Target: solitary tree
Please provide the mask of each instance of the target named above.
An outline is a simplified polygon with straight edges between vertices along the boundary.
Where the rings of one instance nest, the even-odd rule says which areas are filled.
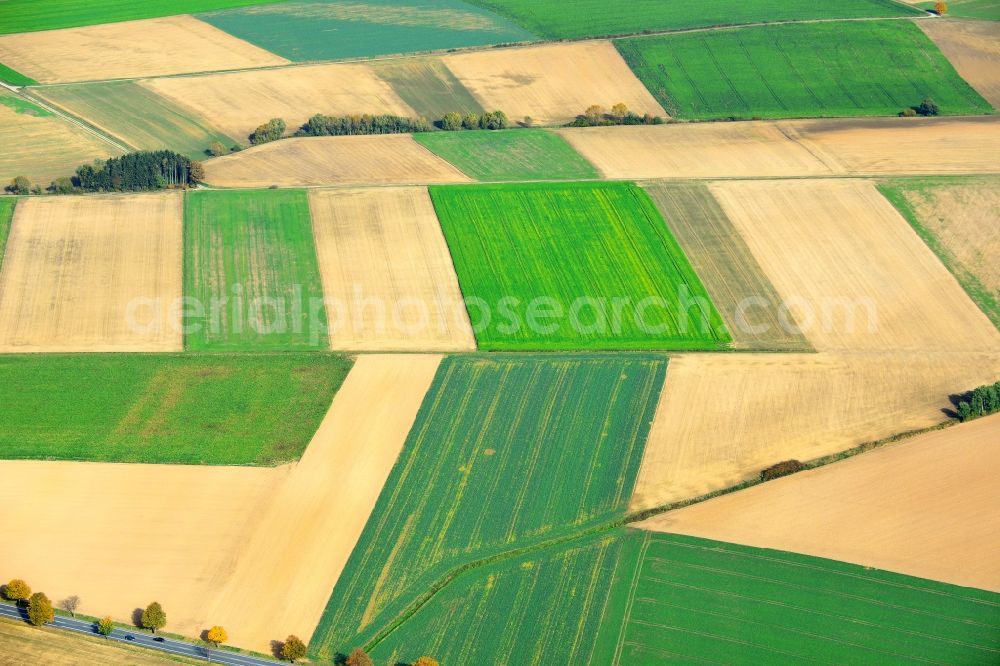
[[[166,625],[167,619],[164,611],[162,607],[159,603],[154,601],[142,612],[141,619],[141,625],[155,634],[156,630],[161,629]]]
[[[938,105],[930,98],[926,98],[916,109],[917,114],[924,116],[937,116],[940,112]]]
[[[16,176],[5,189],[9,192],[13,194],[26,195],[30,193],[31,187],[31,182],[26,176]]]
[[[219,141],[215,141],[210,144],[208,150],[209,154],[213,156],[219,156],[224,155],[228,153],[228,151],[224,145]]]
[[[297,659],[305,657],[307,651],[305,643],[295,635],[289,635],[282,646],[281,654],[283,658],[289,660],[292,664]]]
[[[622,102],[620,102],[612,106],[611,114],[620,120],[629,114],[629,110],[626,104]]]
[[[112,633],[114,629],[114,624],[112,619],[109,615],[97,621],[97,629],[98,633],[106,637]]]
[[[947,3],[943,1],[938,1],[935,6],[935,12],[939,15],[945,15],[948,11],[948,7]]]
[[[467,130],[478,129],[480,125],[480,118],[479,114],[469,112],[463,118],[462,123],[462,127]]]
[[[22,579],[13,579],[3,588],[4,595],[8,600],[20,603],[28,599],[31,595],[31,587]]]
[[[63,600],[60,604],[61,608],[71,614],[71,616],[75,617],[75,612],[79,605],[81,599],[76,595],[71,595]]]
[[[440,666],[439,662],[435,659],[427,656],[420,656],[417,660],[413,662],[411,666]]]
[[[592,123],[598,123],[604,118],[604,107],[595,104],[587,108],[585,112],[585,117]]]
[[[347,666],[375,666],[372,660],[362,648],[356,648],[348,657],[346,662]]]
[[[203,164],[199,161],[191,161],[189,168],[189,178],[192,183],[199,183],[204,181],[205,175]]]
[[[52,622],[54,618],[54,611],[51,602],[45,594],[41,592],[35,592],[30,598],[28,605],[28,618],[30,623],[36,626],[40,626]]]
[[[216,625],[209,629],[206,634],[206,640],[215,647],[217,648],[228,640],[228,635],[225,629],[221,626]]]

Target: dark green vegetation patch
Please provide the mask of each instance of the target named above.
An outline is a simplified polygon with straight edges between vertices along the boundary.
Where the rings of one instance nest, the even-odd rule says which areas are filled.
[[[630,66],[661,105],[674,117],[695,119],[742,118],[783,118],[837,116],[894,115],[931,97],[945,115],[990,113],[993,107],[965,82],[927,36],[911,21],[865,21],[768,26],[620,40],[614,42]]]
[[[205,149],[215,140],[230,148],[236,141],[212,128],[163,97],[133,81],[116,81],[54,86],[36,89],[35,93],[113,135],[133,148],[140,150],[170,149],[196,160],[206,159]]]
[[[342,356],[320,353],[275,355],[168,355],[150,354],[0,355],[0,403],[4,404],[0,446],[4,459],[54,459],[116,462],[233,465],[269,465],[296,460],[306,448],[352,363]]]
[[[470,306],[470,314],[481,350],[541,350],[704,349],[725,347],[731,338],[700,281],[647,194],[632,183],[535,184],[431,187],[431,194],[454,260],[462,290]]]
[[[438,121],[450,112],[483,114],[485,110],[452,72],[437,58],[407,58],[373,61],[371,65],[381,79],[389,83],[402,100],[421,116],[432,122]]]
[[[705,286],[734,340],[734,346],[743,349],[772,350],[777,349],[799,351],[811,350],[811,346],[789,317],[780,317],[779,310],[783,300],[765,274],[740,234],[706,186],[700,183],[670,184],[652,183],[643,186],[653,199]]]
[[[283,0],[3,0],[0,4],[0,34],[27,32],[118,22],[183,14],[256,4],[264,4]]]
[[[327,347],[326,322],[322,289],[307,197],[303,190],[230,190],[193,192],[186,194],[185,217],[185,296],[193,301],[187,309],[185,342],[187,350],[240,351],[271,349],[321,349]]]
[[[545,130],[516,129],[504,131],[469,131],[424,133],[414,135],[414,139],[455,166],[471,178],[482,181],[565,180],[598,179],[598,174],[595,168],[581,156],[559,135]]]
[[[0,81],[16,86],[35,85],[37,81],[18,72],[0,63]],[[2,15],[2,4],[0,4],[0,15]]]
[[[251,7],[201,14],[199,18],[235,36],[293,61],[329,60],[437,50],[531,40],[534,36],[500,16],[458,0],[361,0],[348,2],[333,0],[304,0],[295,2]]]
[[[12,197],[0,197],[0,270],[2,267],[6,244],[9,237],[10,228],[14,210],[17,200]]]
[[[534,33],[547,38],[572,38],[608,36],[715,26],[799,20],[904,16],[924,13],[891,0],[843,0],[836,2],[822,2],[815,0],[700,0],[689,2],[674,0],[632,0],[617,2],[602,0],[573,0],[572,4],[561,0],[469,0],[474,3],[509,17]]]
[[[340,578],[311,644],[316,656],[325,660],[371,640],[438,582],[457,569],[507,551],[529,547],[624,517],[665,373],[667,358],[658,356],[513,355],[477,356],[446,357],[422,406],[403,451]]]

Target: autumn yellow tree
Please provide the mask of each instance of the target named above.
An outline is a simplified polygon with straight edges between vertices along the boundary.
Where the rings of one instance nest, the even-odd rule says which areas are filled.
[[[162,607],[159,603],[154,601],[142,612],[141,619],[141,625],[155,634],[158,629],[162,629],[167,623],[166,615]]]
[[[585,112],[585,117],[592,123],[598,123],[603,119],[605,112],[603,107],[595,104],[587,108]]]
[[[52,622],[54,618],[54,611],[51,602],[47,596],[42,592],[38,592],[31,595],[28,605],[28,619],[32,625],[39,626]]]
[[[611,114],[617,118],[621,119],[628,115],[629,110],[626,104],[622,102],[620,102],[612,106]]]
[[[298,659],[305,657],[307,652],[305,643],[295,635],[289,635],[283,643],[281,651],[281,656],[293,663]]]
[[[97,629],[98,633],[106,637],[112,633],[114,629],[114,622],[110,616],[106,616],[97,622]]]
[[[5,585],[3,591],[4,595],[9,601],[20,602],[27,600],[32,594],[30,586],[22,579],[13,579]]]
[[[435,659],[427,656],[420,656],[417,660],[413,662],[411,666],[440,666],[439,662]]]
[[[228,640],[228,635],[225,629],[221,626],[216,625],[209,629],[206,634],[206,640],[217,648]]]
[[[945,15],[948,11],[948,7],[947,3],[943,1],[938,1],[935,6],[935,12],[940,15]]]
[[[362,648],[356,648],[348,657],[346,662],[347,666],[374,666],[373,661]]]

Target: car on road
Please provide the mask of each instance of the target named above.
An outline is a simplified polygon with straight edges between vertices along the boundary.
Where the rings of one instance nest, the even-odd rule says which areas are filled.
[[[135,639],[134,635],[126,634],[124,638],[124,640],[129,641],[134,641]]]
[[[162,637],[154,637],[153,640],[155,642],[162,643],[166,640]]]

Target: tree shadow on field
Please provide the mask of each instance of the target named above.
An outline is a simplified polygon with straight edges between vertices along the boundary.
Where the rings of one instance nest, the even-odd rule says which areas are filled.
[[[135,608],[132,613],[131,620],[134,626],[141,629],[143,628],[142,621],[142,615],[145,609],[139,608]]]
[[[954,419],[959,419],[958,407],[961,402],[971,400],[972,391],[969,391],[961,393],[948,395],[952,408],[942,408],[941,412],[949,418]]]

